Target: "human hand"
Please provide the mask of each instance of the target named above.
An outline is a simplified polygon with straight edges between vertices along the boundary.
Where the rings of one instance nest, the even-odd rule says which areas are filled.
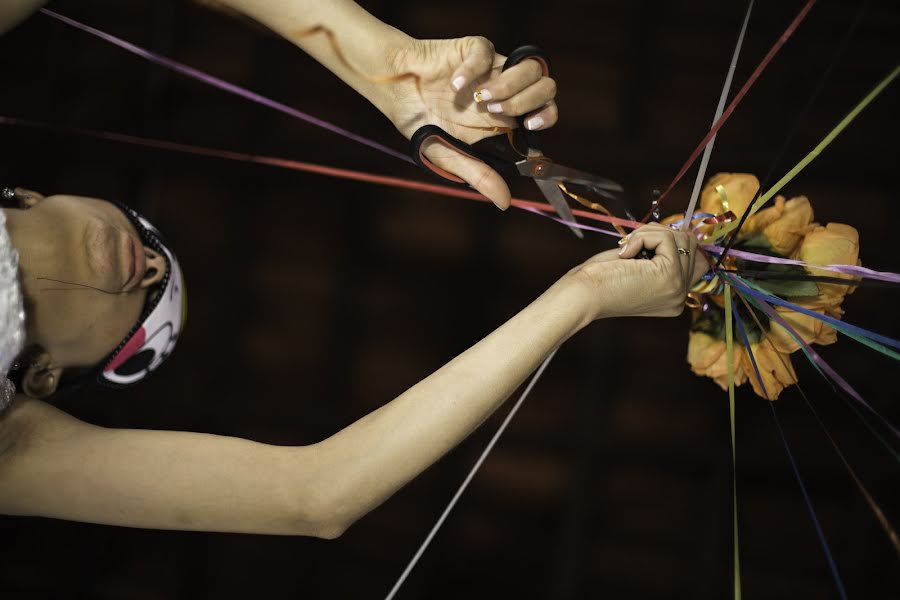
[[[566,277],[582,290],[589,320],[605,317],[628,316],[677,316],[683,311],[685,299],[688,291],[707,269],[708,265],[703,257],[697,257],[698,249],[696,238],[690,234],[653,223],[644,226],[631,233],[620,250],[612,250],[598,254],[569,272]],[[636,259],[643,249],[656,253],[651,260]]]
[[[400,132],[409,139],[420,126],[431,123],[437,125],[458,139],[470,144],[497,134],[496,128],[516,128],[515,117],[525,115],[526,128],[540,130],[554,126],[559,115],[555,104],[556,84],[552,78],[543,76],[540,64],[534,60],[527,60],[501,73],[506,57],[496,53],[490,41],[482,37],[472,36],[447,40],[414,40],[397,52],[394,62],[396,74],[412,73],[418,76],[419,86],[410,78],[395,86],[393,103],[388,116]],[[503,210],[510,205],[511,196],[508,186],[501,176],[481,161],[466,156],[436,141],[431,141],[422,146],[426,157],[439,167],[457,175]]]

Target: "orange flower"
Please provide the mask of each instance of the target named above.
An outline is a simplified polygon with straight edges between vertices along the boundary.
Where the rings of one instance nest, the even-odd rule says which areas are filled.
[[[807,344],[816,343],[822,345],[828,345],[837,342],[837,333],[833,328],[816,318],[782,307],[775,307],[778,314]],[[791,336],[786,329],[773,320],[770,324],[770,330],[767,337],[772,343],[777,351],[788,354],[795,352],[800,348],[800,344]],[[824,309],[820,309],[815,312],[824,313]]]
[[[749,380],[757,395],[775,400],[784,388],[797,382],[797,377],[792,365],[789,352],[781,352],[765,341],[750,345],[766,391],[761,387],[746,349],[736,338],[733,348],[734,354],[734,384],[738,387]],[[726,342],[701,332],[694,331],[690,334],[688,350],[688,361],[693,372],[698,375],[710,377],[725,391],[728,387]]]
[[[724,390],[728,389],[726,344],[724,340],[714,338],[708,334],[697,331],[692,331],[689,336],[688,355],[688,361],[693,372],[697,375],[711,377]],[[734,344],[734,378],[736,386],[744,383],[747,379],[742,360],[743,348],[738,344]]]
[[[771,204],[746,220],[736,243],[761,248],[776,255],[800,259],[810,265],[838,264],[859,265],[859,235],[853,227],[835,222],[824,226],[813,222],[813,210],[808,199],[802,195],[788,200],[778,195]],[[734,341],[734,384],[740,385],[749,380],[756,394],[775,400],[784,388],[798,381],[789,356],[801,347],[799,342],[774,320],[769,321],[767,330],[761,331],[744,317],[748,326],[754,328],[751,347],[762,381],[761,385],[754,371],[750,356],[738,337]],[[722,295],[709,295],[712,284],[706,283],[704,288],[694,288],[703,299],[704,310],[719,311],[704,314],[695,308],[695,331],[691,331],[688,348],[688,360],[694,373],[712,378],[722,389],[728,389],[727,362],[722,314],[724,299]],[[759,180],[751,174],[735,173],[720,173],[711,178],[702,191],[699,210],[717,215],[730,211],[739,219],[748,209],[759,187]],[[853,286],[816,282],[811,290],[810,284],[788,287],[760,278],[757,285],[770,288],[790,301],[818,313],[841,319],[843,312],[841,304],[846,294],[854,292]],[[836,331],[819,319],[782,307],[774,307],[779,315],[806,344],[831,344],[837,341]],[[853,280],[853,276],[807,267],[809,274]],[[815,296],[785,296],[791,292],[806,294],[818,290]],[[667,221],[681,219],[682,215],[673,215]],[[712,227],[704,226],[700,229],[708,234]]]
[[[753,174],[731,173],[719,173],[710,178],[701,193],[700,202],[700,210],[718,215],[731,210],[739,219],[747,209],[753,197],[760,186],[758,179]],[[720,184],[723,188],[726,200],[715,190]]]
[[[829,223],[826,227],[816,226],[806,235],[796,252],[797,258],[811,264],[840,264],[855,265],[859,264],[859,232],[851,226],[838,223]],[[847,285],[818,283],[820,295],[809,304],[803,302],[803,306],[826,307],[839,307],[846,295],[853,292],[856,288]],[[812,274],[852,280],[852,276],[819,269],[806,268]]]
[[[796,197],[785,202],[779,195],[776,199],[776,206],[783,205],[783,209],[776,220],[765,226],[763,232],[773,251],[782,256],[791,256],[810,229],[813,216],[813,211],[808,199],[803,196]],[[772,208],[759,210],[758,216]]]
[[[765,391],[761,387],[748,354],[744,351],[742,355],[743,367],[751,374],[749,380],[756,394],[762,397],[766,397],[770,400],[776,400],[783,389],[788,386],[797,383],[798,380],[790,359],[790,355],[779,352],[766,342],[762,342],[758,344],[750,344]]]

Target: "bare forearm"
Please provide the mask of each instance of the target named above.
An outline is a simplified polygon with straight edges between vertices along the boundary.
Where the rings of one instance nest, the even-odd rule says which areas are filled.
[[[382,502],[463,440],[507,398],[556,346],[560,345],[590,320],[570,286],[560,283],[483,340],[385,406],[356,422],[317,446],[317,467],[324,473],[320,480],[331,480],[323,486],[334,499],[329,520],[347,526]]]
[[[0,457],[0,513],[44,516],[99,523],[150,528],[311,535],[331,538],[383,501],[461,441],[495,410],[554,347],[558,346],[591,319],[571,287],[559,283],[493,333],[399,397],[323,442],[305,447],[277,447],[231,437],[181,432],[104,429],[83,423],[42,402],[20,397],[0,422]]]
[[[382,22],[350,0],[215,0],[220,4],[237,11],[257,21],[304,50],[385,113],[391,109],[390,85],[374,82],[373,78],[393,74],[393,55],[412,39],[402,32]],[[323,32],[309,33],[319,25],[333,33],[341,51],[352,68],[343,63]]]
[[[39,9],[48,1],[46,0],[3,0],[0,4],[0,34],[4,33],[17,25]]]

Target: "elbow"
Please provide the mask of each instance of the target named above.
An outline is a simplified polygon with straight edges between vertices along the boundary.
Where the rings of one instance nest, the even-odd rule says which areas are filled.
[[[301,509],[296,522],[301,523],[307,534],[321,539],[334,540],[343,535],[356,519],[348,516],[339,508],[344,505],[339,498],[332,498],[328,495],[324,495],[311,502],[307,501]]]
[[[340,537],[347,529],[349,525],[339,522],[323,522],[318,524],[317,530],[315,537],[327,540],[334,540]]]
[[[330,540],[339,538],[362,514],[358,500],[358,495],[342,483],[342,478],[337,476],[333,470],[316,468],[310,476],[304,477],[302,482],[295,481],[294,485],[300,485],[288,494],[289,500],[288,512],[290,521],[288,528],[291,534],[310,536]]]

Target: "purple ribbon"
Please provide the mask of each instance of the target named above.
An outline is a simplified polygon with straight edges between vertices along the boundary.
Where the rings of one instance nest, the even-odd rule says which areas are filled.
[[[530,212],[557,222],[561,224],[583,230],[595,232],[617,237],[623,237],[617,232],[588,225],[584,225],[573,221],[568,221],[558,217],[556,217],[534,208],[526,206],[521,206],[520,209]]]
[[[412,164],[415,162],[407,155],[367,138],[343,128],[236,85],[230,83],[199,70],[155,53],[92,27],[50,10],[42,8],[40,12],[84,32],[95,36],[158,65],[204,83],[314,125]]]
[[[770,318],[787,330],[801,346],[806,354],[817,369],[828,376],[836,383],[850,396],[877,417],[900,440],[900,431],[879,413],[841,376],[814,350],[803,339],[767,302],[765,296],[750,288],[731,276],[726,276],[735,289],[750,296],[750,300]]]
[[[808,492],[799,471],[797,463],[792,452],[786,436],[778,418],[774,402],[769,398],[744,325],[738,311],[734,311],[735,321],[759,383],[769,401],[768,403],[780,434],[796,479],[799,485],[809,513],[825,555],[833,578],[838,588],[842,600],[847,600],[846,592],[835,561]]]
[[[803,261],[754,253],[735,249],[731,249],[728,254],[755,262],[762,263],[790,265],[800,266],[811,269],[822,269],[857,277],[900,283],[900,274],[896,273],[877,271],[859,266],[853,265],[832,264],[828,265],[811,265]],[[722,253],[722,247],[714,245],[704,245],[703,249],[716,254]]]

